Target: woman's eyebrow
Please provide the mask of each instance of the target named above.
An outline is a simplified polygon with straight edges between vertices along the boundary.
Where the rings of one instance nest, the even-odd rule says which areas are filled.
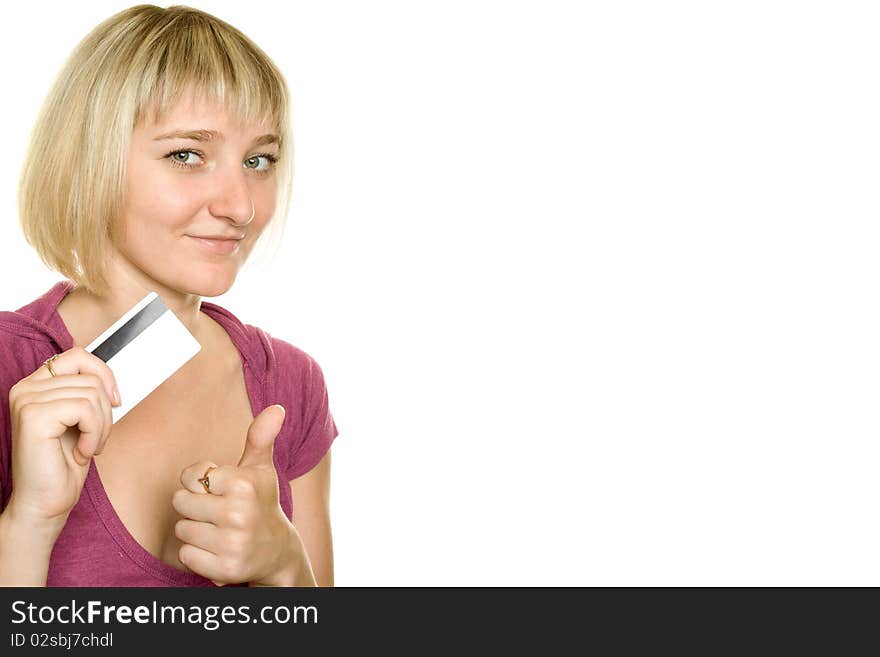
[[[157,141],[179,138],[205,142],[224,139],[222,132],[214,130],[198,129],[196,130],[178,130],[163,134],[153,139]],[[274,134],[264,134],[254,139],[251,146],[258,146],[273,143],[280,144],[280,140],[278,136]]]

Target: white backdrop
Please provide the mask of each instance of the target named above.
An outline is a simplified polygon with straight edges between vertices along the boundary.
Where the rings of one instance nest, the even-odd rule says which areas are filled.
[[[211,300],[307,351],[322,365],[340,435],[333,447],[332,503],[337,585],[878,585],[878,303],[878,79],[880,10],[855,2],[364,2],[189,2],[237,26],[265,49],[287,76],[293,93],[297,175],[287,234],[274,263],[245,270],[229,293]],[[0,308],[17,309],[59,280],[24,242],[17,224],[16,187],[27,135],[50,82],[75,44],[97,23],[134,2],[10,4],[0,25],[5,102],[0,107],[8,148],[0,163]]]

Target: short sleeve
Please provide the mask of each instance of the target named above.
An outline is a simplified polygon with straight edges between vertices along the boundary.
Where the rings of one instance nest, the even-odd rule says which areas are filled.
[[[286,407],[285,424],[290,436],[290,441],[286,477],[289,481],[304,475],[319,463],[329,450],[338,432],[329,404],[329,396],[322,369],[310,355],[288,343],[274,338],[278,370],[276,382],[277,402]]]

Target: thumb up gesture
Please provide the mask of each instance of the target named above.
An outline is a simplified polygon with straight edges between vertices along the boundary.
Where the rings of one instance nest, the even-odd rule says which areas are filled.
[[[278,482],[273,460],[274,443],[283,423],[285,412],[283,406],[273,405],[263,410],[250,425],[242,455],[237,466],[219,466],[209,461],[198,461],[183,470],[180,479],[183,487],[172,496],[172,507],[183,517],[175,524],[175,534],[183,543],[178,554],[181,563],[219,586],[229,583],[255,582],[272,579],[280,572],[289,570],[297,543],[292,536],[295,530],[279,505]]]

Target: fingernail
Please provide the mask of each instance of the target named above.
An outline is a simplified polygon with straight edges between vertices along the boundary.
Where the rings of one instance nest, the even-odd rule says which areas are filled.
[[[121,405],[121,400],[119,392],[117,387],[115,386],[114,385],[113,392],[113,399],[116,405]]]

